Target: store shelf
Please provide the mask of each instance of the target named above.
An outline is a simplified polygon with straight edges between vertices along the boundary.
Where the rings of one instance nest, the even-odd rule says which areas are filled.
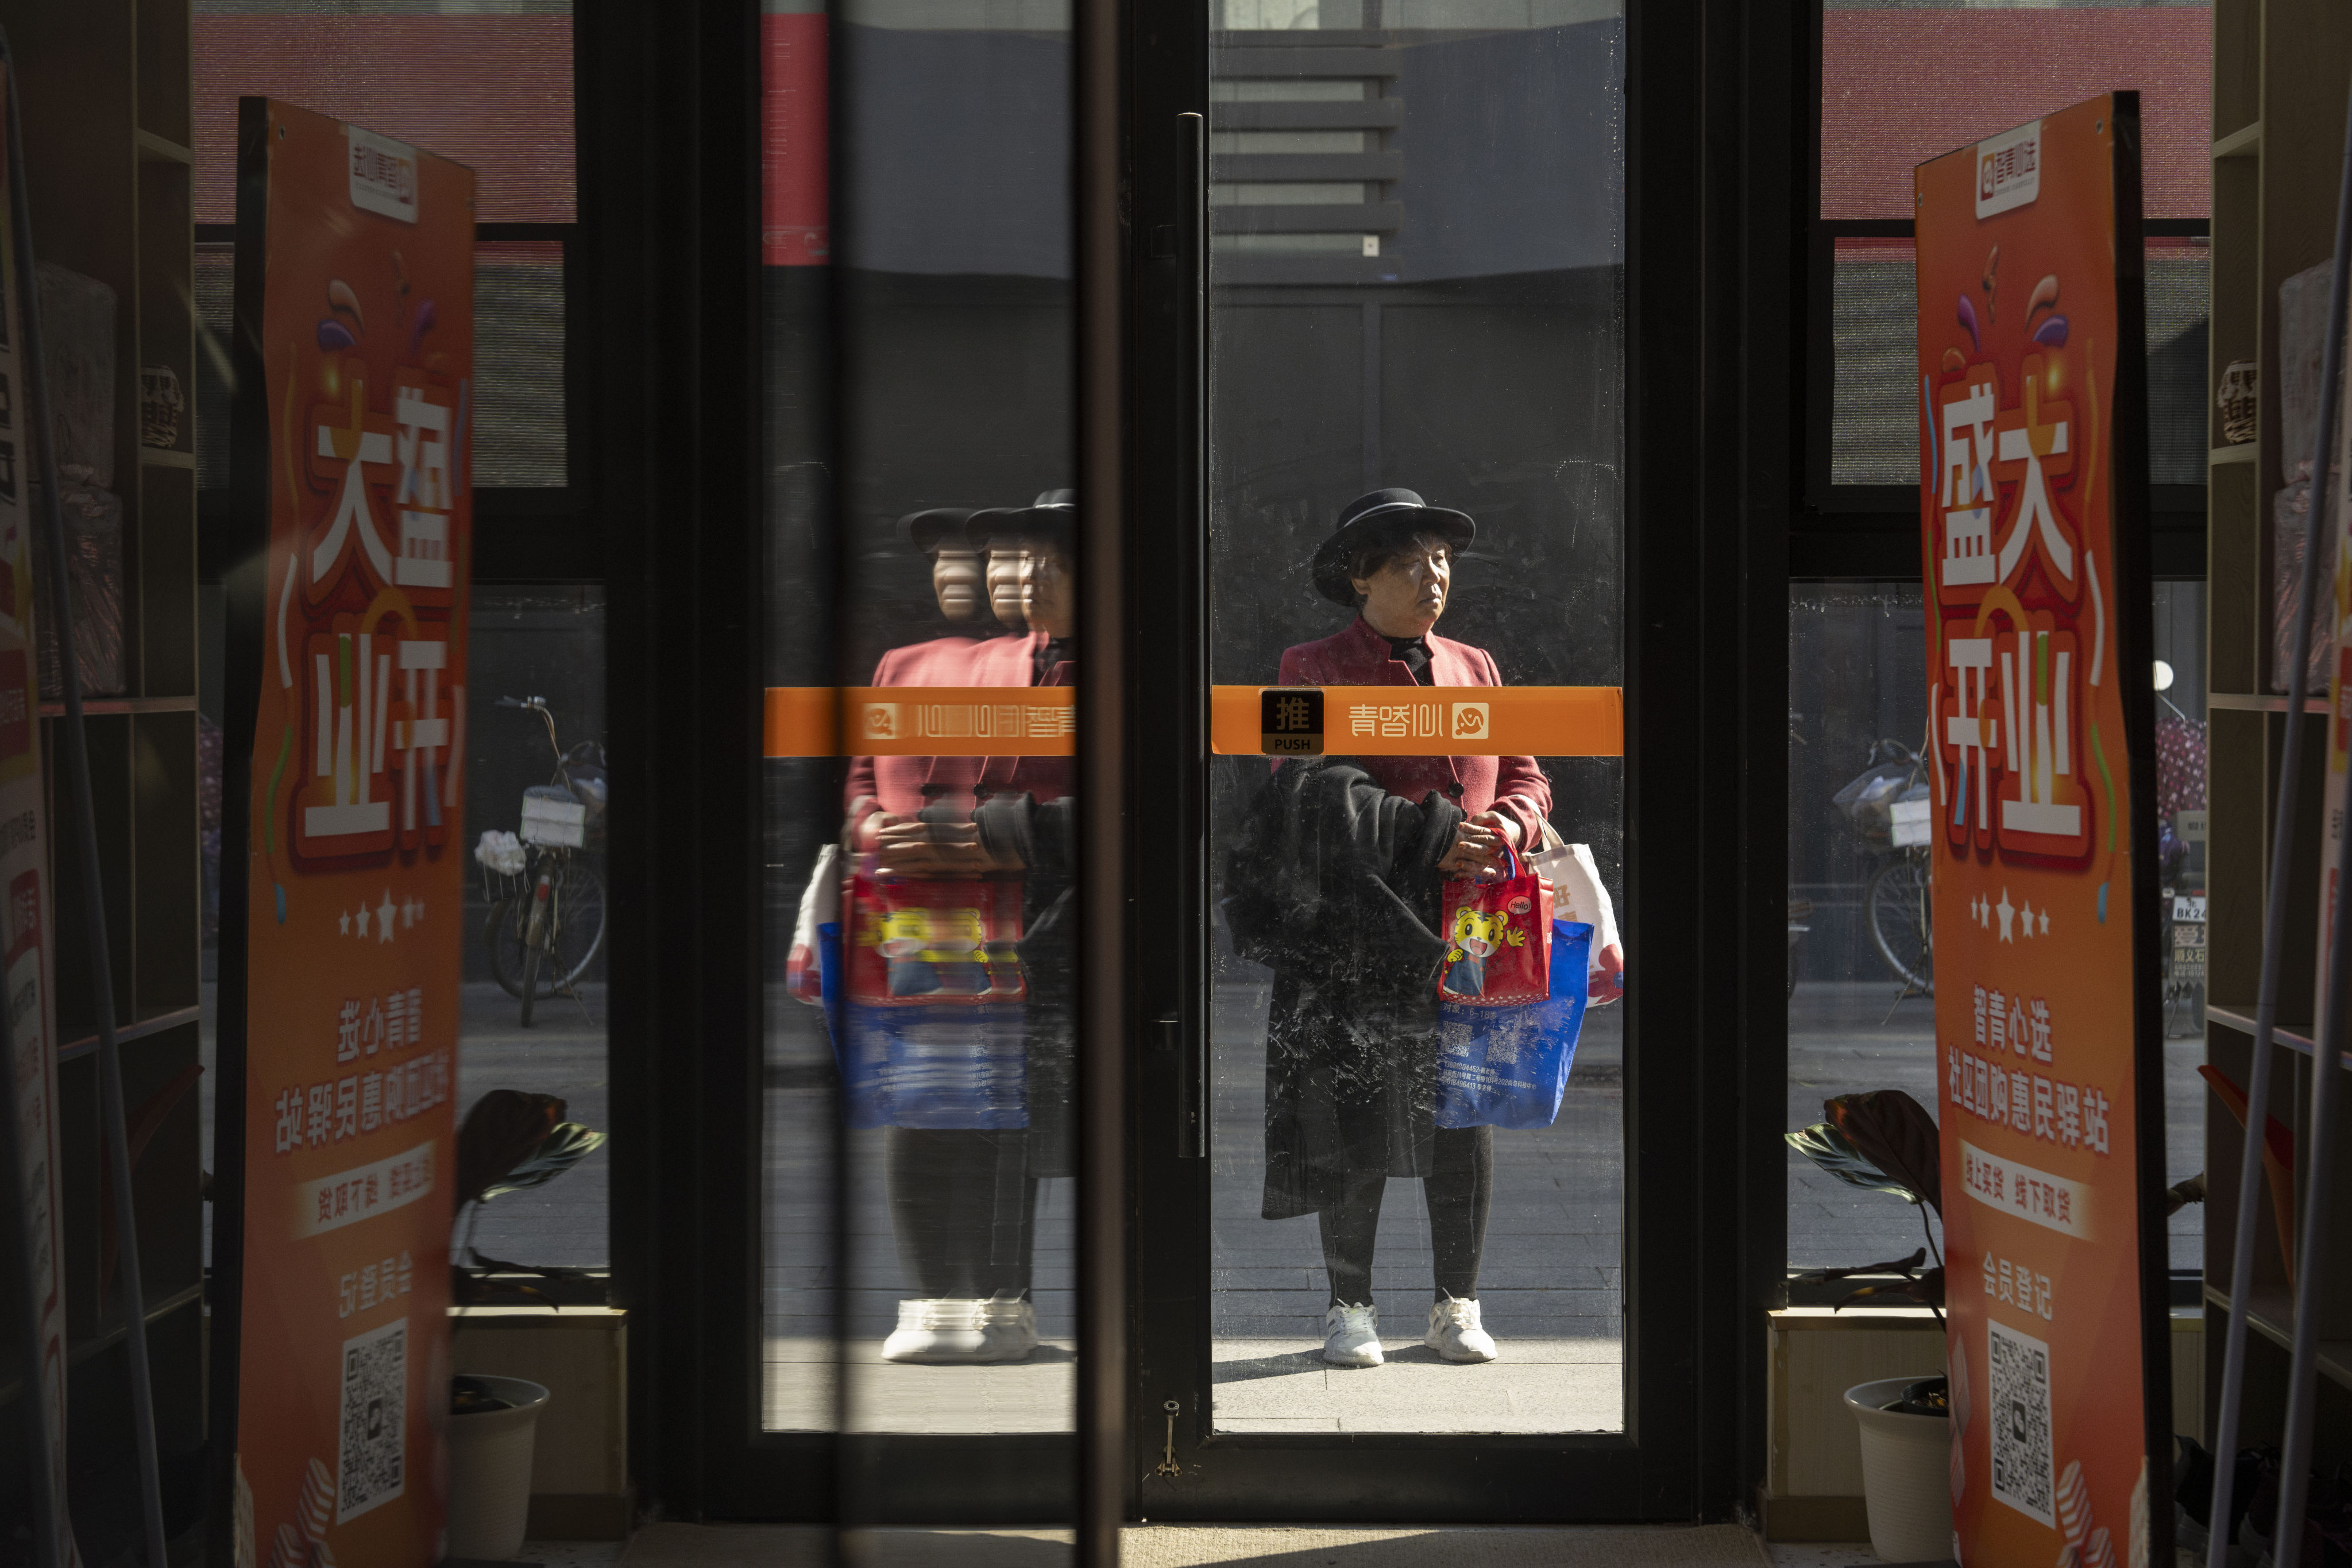
[[[116,1032],[118,1044],[127,1043],[198,1021],[201,1009],[192,1006],[169,1011],[131,1024],[119,1026]],[[58,1059],[62,1062],[94,1054],[99,1047],[98,1037],[93,1035],[68,1043],[59,1047]]]
[[[162,447],[142,446],[139,450],[139,460],[142,466],[184,468],[193,470],[197,467],[194,452]]]
[[[2213,1005],[2209,1003],[2204,1012],[2209,1022],[2218,1023],[2237,1032],[2252,1037],[2257,1030],[2252,1013]],[[2307,1057],[2315,1055],[2315,1043],[2308,1034],[2273,1025],[2273,1041],[2276,1045]],[[2352,1071],[2352,1052],[2338,1052],[2338,1066]]]
[[[2256,694],[2228,692],[2209,692],[2206,701],[2208,708],[2236,711],[2286,712],[2288,698],[2282,694]],[[2305,713],[2324,715],[2329,711],[2328,701],[2323,697],[2306,697]]]
[[[2211,142],[2211,157],[2216,161],[2235,158],[2247,158],[2258,155],[2261,146],[2262,126],[2258,121]]]
[[[2252,463],[2256,459],[2259,450],[2259,442],[2248,442],[2210,448],[2209,463],[2215,466],[2237,463]]]
[[[2257,1294],[2248,1304],[2246,1318],[2247,1324],[2283,1350],[2293,1350],[2293,1309],[2291,1297]],[[2352,1340],[2322,1340],[2316,1345],[2319,1373],[2344,1387],[2352,1388]],[[2230,1304],[2228,1291],[2208,1283],[2203,1291],[2207,1302],[2226,1312]]]
[[[83,712],[89,716],[192,712],[196,709],[196,698],[190,696],[179,696],[84,699]],[[45,702],[38,707],[39,717],[49,719],[61,719],[66,715],[63,702]]]
[[[125,1339],[125,1327],[119,1322],[90,1337],[74,1342],[68,1346],[68,1367],[78,1366]],[[201,1283],[183,1289],[162,1300],[149,1304],[144,1320],[151,1329],[173,1314],[202,1301],[205,1289]],[[23,1393],[22,1379],[11,1378],[0,1383],[0,1410],[14,1405]]]

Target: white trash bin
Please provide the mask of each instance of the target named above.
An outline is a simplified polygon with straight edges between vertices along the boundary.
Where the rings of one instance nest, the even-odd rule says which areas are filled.
[[[1949,1558],[1954,1546],[1950,1471],[1951,1419],[1888,1410],[1919,1377],[1907,1376],[1870,1382],[1848,1389],[1843,1398],[1859,1420],[1861,1457],[1872,1549],[1883,1560],[1894,1563],[1934,1562]]]
[[[522,1379],[467,1373],[513,1408],[452,1415],[449,1422],[449,1491],[446,1549],[448,1557],[502,1562],[516,1559],[526,1538],[536,1425],[551,1396],[544,1386]]]

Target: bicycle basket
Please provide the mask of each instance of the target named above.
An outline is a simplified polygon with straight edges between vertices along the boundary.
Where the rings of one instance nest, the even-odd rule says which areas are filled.
[[[561,785],[533,785],[525,790],[520,835],[524,843],[577,848],[585,845],[587,806]]]
[[[1907,758],[1878,763],[1849,783],[1832,797],[1832,804],[1844,816],[1856,834],[1875,847],[1888,847],[1894,840],[1894,805],[1899,800],[1926,799],[1925,782],[1913,783],[1916,768]]]
[[[483,832],[474,855],[483,871],[486,898],[491,904],[520,894],[526,887],[527,850],[516,835],[493,828]]]

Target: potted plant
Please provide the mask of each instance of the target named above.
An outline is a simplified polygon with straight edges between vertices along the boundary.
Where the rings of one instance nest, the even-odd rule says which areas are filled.
[[[1927,1245],[1905,1258],[1852,1268],[1820,1270],[1807,1278],[1819,1281],[1895,1275],[1893,1281],[1863,1286],[1840,1300],[1838,1307],[1875,1296],[1904,1295],[1926,1304],[1941,1322],[1945,1272],[1927,1211],[1940,1216],[1940,1157],[1937,1124],[1916,1100],[1899,1089],[1833,1097],[1824,1103],[1824,1121],[1785,1137],[1790,1144],[1839,1180],[1866,1190],[1889,1193],[1920,1207]],[[1880,1380],[1848,1389],[1843,1398],[1858,1422],[1865,1500],[1873,1550],[1880,1558],[1899,1563],[1940,1559],[1952,1551],[1951,1496],[1959,1458],[1952,1438],[1948,1384],[1940,1378]]]
[[[606,1134],[565,1120],[566,1102],[551,1096],[493,1089],[473,1104],[460,1128],[457,1142],[458,1210],[466,1224],[453,1268],[453,1294],[459,1306],[492,1301],[502,1296],[535,1299],[556,1310],[556,1301],[537,1288],[493,1276],[529,1275],[553,1281],[578,1278],[577,1270],[525,1267],[482,1257],[470,1242],[482,1205],[500,1195],[545,1184],[572,1167],[604,1142]],[[526,1535],[536,1423],[551,1398],[546,1387],[520,1378],[462,1373],[453,1379],[449,1425],[449,1490],[446,1551],[449,1557],[506,1562],[518,1555]]]

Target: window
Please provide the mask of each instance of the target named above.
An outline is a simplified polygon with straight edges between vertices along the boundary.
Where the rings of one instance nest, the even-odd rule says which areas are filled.
[[[1925,737],[1926,700],[1915,489],[1918,466],[1913,167],[1927,159],[2111,88],[2137,88],[2142,113],[2149,446],[2158,656],[2174,673],[2159,701],[2159,816],[2168,942],[2166,1005],[2169,1181],[2201,1165],[2201,891],[2203,884],[2203,541],[2211,9],[2204,4],[1979,6],[1828,0],[1821,14],[1819,181],[1813,228],[1805,510],[1793,542],[1790,632],[1790,879],[1789,1127],[1817,1122],[1829,1095],[1901,1087],[1934,1110],[1933,1006],[1918,878],[1863,795],[1908,787],[1906,772]],[[1893,1200],[1843,1185],[1790,1152],[1788,1263],[1793,1271],[1898,1258],[1922,1244],[1918,1215]],[[2197,1267],[2201,1211],[2191,1205],[2172,1219],[2175,1266]],[[1938,90],[1916,90],[1930,72]]]
[[[194,286],[199,345],[194,393],[201,518],[216,521],[228,487],[237,99],[253,93],[280,98],[458,159],[478,173],[476,397],[470,478],[476,494],[471,689],[468,693],[467,837],[517,827],[524,788],[548,783],[556,763],[540,714],[498,708],[497,698],[544,697],[562,748],[597,747],[603,736],[603,605],[594,562],[567,554],[577,531],[536,530],[517,548],[506,525],[526,505],[536,516],[568,509],[565,252],[576,221],[571,0],[507,0],[457,8],[425,0],[196,0],[193,20]],[[571,1119],[606,1128],[601,886],[591,853],[560,987],[542,990],[530,1033],[494,963],[499,900],[515,890],[478,868],[466,907],[466,982],[459,1083],[460,1111],[489,1088],[511,1088],[565,1098]],[[472,1241],[484,1255],[528,1263],[602,1269],[607,1263],[604,1154],[594,1154],[555,1184],[481,1208]],[[200,542],[203,755],[208,803],[219,801],[223,563]],[[215,803],[204,826],[207,943],[215,939],[219,836]]]

